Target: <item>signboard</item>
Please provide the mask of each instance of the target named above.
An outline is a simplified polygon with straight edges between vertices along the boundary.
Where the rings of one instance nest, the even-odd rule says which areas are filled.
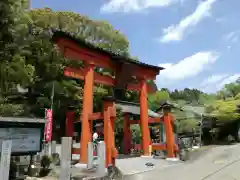
[[[3,140],[11,140],[12,142],[12,153],[22,153],[37,152],[41,151],[41,129],[39,128],[30,128],[12,127],[7,127],[3,128],[0,128],[0,142]],[[1,148],[1,143],[0,145],[0,150]]]
[[[45,138],[45,141],[48,142],[52,140],[52,110],[50,109],[46,109],[45,113],[45,117],[46,121],[44,134]]]
[[[0,171],[0,179],[3,180],[7,180],[9,179],[9,175],[10,161],[11,155],[12,141],[10,140],[2,140],[4,141],[0,141],[1,147],[1,154]]]

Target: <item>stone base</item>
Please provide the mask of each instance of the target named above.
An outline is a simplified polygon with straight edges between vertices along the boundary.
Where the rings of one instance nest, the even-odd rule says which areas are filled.
[[[153,158],[153,156],[148,155],[150,156],[142,155],[139,157],[148,158]]]
[[[198,149],[201,147],[199,146],[193,146],[192,148],[193,150]]]
[[[108,169],[106,168],[102,169],[98,168],[96,169],[96,173],[98,176],[102,176],[102,177],[107,175],[108,171]]]
[[[87,165],[88,164],[78,163],[74,165],[74,167],[79,168],[87,169]]]
[[[166,159],[166,156],[161,155],[159,156],[153,156],[154,159]]]
[[[167,161],[179,161],[179,158],[166,158]]]

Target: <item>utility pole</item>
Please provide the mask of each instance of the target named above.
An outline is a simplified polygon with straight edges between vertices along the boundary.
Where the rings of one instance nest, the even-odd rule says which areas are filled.
[[[28,8],[30,11],[31,7],[31,0],[28,0]]]
[[[199,135],[200,143],[200,148],[202,145],[202,135],[203,121],[203,114],[201,114],[200,125],[200,137]]]

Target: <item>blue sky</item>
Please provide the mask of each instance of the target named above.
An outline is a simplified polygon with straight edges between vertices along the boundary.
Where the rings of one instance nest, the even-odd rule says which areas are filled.
[[[215,92],[224,86],[224,84],[235,81],[240,75],[240,61],[238,61],[240,49],[240,23],[237,23],[240,16],[240,1],[236,0],[67,0],[32,0],[31,4],[33,8],[39,8],[48,7],[56,11],[71,11],[88,16],[93,19],[106,20],[114,26],[114,28],[119,30],[129,39],[131,54],[138,57],[143,62],[167,68],[157,77],[156,82],[159,88],[166,87],[171,89],[198,88],[207,92]]]

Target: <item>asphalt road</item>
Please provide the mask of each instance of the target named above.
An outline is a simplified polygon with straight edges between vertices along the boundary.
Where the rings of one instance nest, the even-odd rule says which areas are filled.
[[[156,169],[143,173],[128,176],[123,179],[128,180],[160,180],[158,179],[165,180],[240,180],[240,169],[239,171],[240,163],[240,143],[235,145],[228,145],[216,146],[212,147],[206,151],[202,150],[204,153],[200,153],[199,157],[193,160],[187,162],[163,169]]]

